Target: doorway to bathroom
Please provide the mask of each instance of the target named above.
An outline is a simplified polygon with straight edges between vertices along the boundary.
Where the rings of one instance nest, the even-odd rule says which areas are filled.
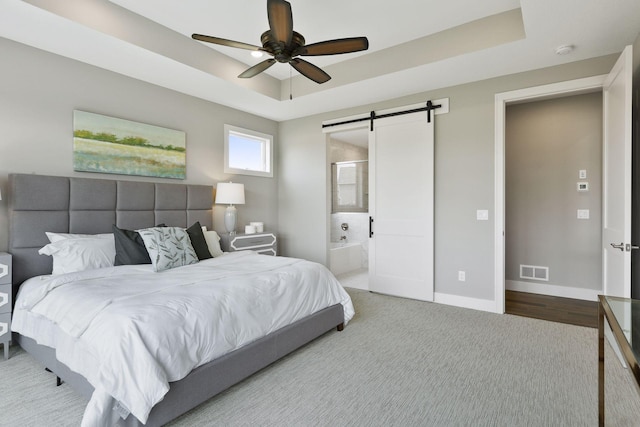
[[[367,128],[363,128],[334,132],[329,135],[328,144],[329,193],[331,198],[329,249],[329,268],[340,280],[344,286],[361,289],[368,289],[369,208],[369,145]]]

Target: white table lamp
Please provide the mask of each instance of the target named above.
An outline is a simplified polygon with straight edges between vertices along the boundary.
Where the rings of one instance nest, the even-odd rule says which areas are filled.
[[[237,219],[237,211],[234,205],[239,204],[245,204],[244,184],[228,182],[230,183],[218,183],[216,193],[215,204],[229,204],[225,212],[224,220],[227,231],[231,234],[235,234],[235,230]]]

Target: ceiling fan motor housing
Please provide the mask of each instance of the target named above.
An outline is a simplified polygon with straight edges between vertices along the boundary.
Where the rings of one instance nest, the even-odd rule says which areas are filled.
[[[297,32],[293,31],[290,45],[286,46],[282,43],[276,40],[271,30],[266,30],[261,36],[261,42],[265,51],[274,56],[277,61],[281,63],[288,63],[296,54],[296,50],[305,45],[305,40],[303,36]]]

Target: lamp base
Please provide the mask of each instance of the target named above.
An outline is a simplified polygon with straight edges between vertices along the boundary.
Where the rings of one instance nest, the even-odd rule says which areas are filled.
[[[237,219],[237,210],[234,205],[229,205],[225,211],[224,220],[226,230],[232,235],[235,234],[235,230]]]

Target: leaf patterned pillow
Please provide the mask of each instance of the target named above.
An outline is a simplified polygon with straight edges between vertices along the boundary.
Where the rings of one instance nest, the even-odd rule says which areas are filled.
[[[198,258],[192,245],[188,234],[185,229],[178,227],[155,227],[145,229],[137,230],[142,238],[153,265],[153,269],[157,272],[185,265],[193,264],[198,262]]]

